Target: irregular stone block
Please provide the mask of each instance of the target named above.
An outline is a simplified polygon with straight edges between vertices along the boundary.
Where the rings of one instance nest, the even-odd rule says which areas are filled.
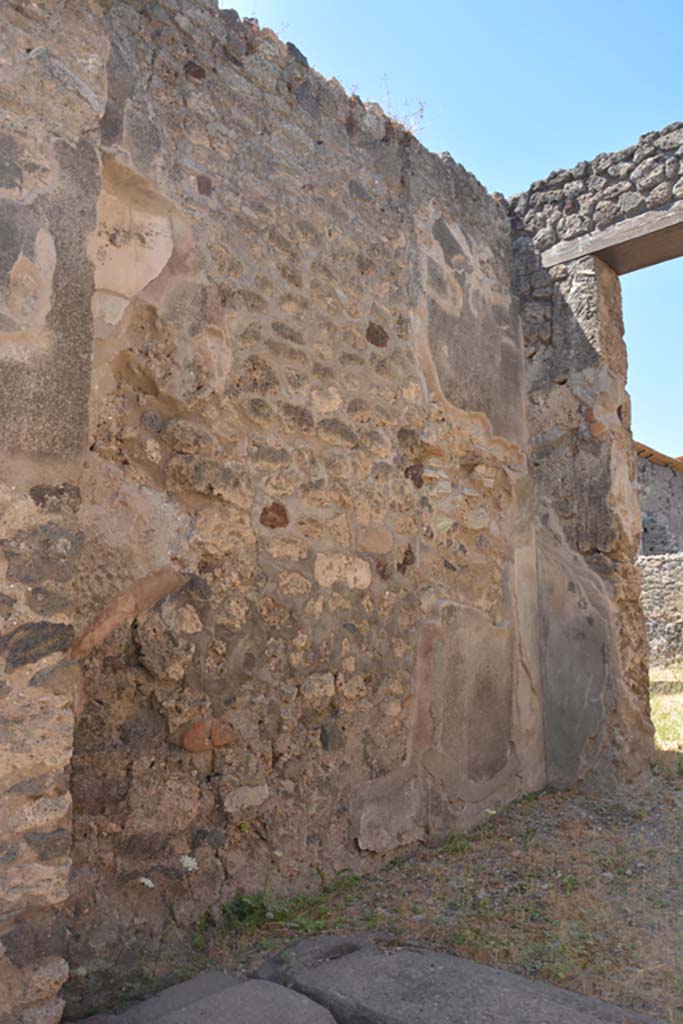
[[[343,732],[337,723],[332,719],[322,724],[320,731],[320,740],[322,748],[327,751],[336,752],[343,750],[345,745],[345,737]]]
[[[192,978],[169,987],[146,1000],[135,1004],[116,1014],[97,1014],[88,1018],[88,1024],[152,1024],[165,1022],[167,1014],[189,1012],[193,1005],[235,986],[241,984],[237,977],[221,970],[208,970],[200,973]]]
[[[318,946],[304,942],[289,948],[276,962],[270,961],[257,971],[258,977],[273,977],[330,1010],[337,1024],[484,1024],[498,1020],[516,1024],[658,1024],[653,1018],[537,981],[446,954],[426,950],[402,949],[381,950],[350,939],[346,947],[341,937],[330,941],[316,940]]]
[[[223,798],[223,805],[226,813],[234,815],[253,808],[258,807],[268,799],[269,795],[269,787],[265,784],[238,787],[227,792]]]
[[[62,582],[71,579],[78,566],[83,544],[83,533],[70,530],[56,523],[45,523],[28,530],[20,531],[11,538],[0,542],[8,563],[7,575],[9,579],[13,579],[30,584],[41,583],[47,580]]]
[[[15,139],[8,135],[2,135],[0,139],[0,188],[9,189],[20,189],[23,182],[23,172],[19,162],[19,148]]]
[[[185,751],[192,752],[199,752],[211,749],[211,741],[208,734],[206,722],[202,721],[198,721],[190,724],[184,729],[180,738],[180,744]]]
[[[68,777],[65,772],[48,772],[19,782],[10,787],[7,792],[32,797],[38,797],[58,795],[64,795],[68,787]]]
[[[32,687],[39,687],[48,689],[56,693],[71,695],[82,685],[82,676],[80,664],[70,659],[61,661],[57,665],[39,671],[31,678],[28,685]]]
[[[32,487],[29,493],[36,505],[48,514],[56,514],[77,513],[81,503],[81,492],[77,486],[67,483],[57,485],[37,485]]]
[[[40,615],[45,615],[58,614],[69,608],[71,602],[69,596],[65,594],[55,592],[45,587],[37,586],[33,586],[29,591],[26,598],[29,608],[33,611]]]
[[[399,770],[392,774],[379,779],[360,784],[352,795],[353,834],[360,849],[375,852],[383,852],[423,841],[426,835],[426,792],[423,782],[409,768]]]
[[[23,833],[23,838],[39,860],[46,861],[65,857],[69,854],[71,847],[71,831],[63,828],[44,833],[29,832]]]
[[[376,347],[383,348],[387,347],[389,339],[389,335],[382,326],[371,321],[366,330],[366,338],[370,344]]]
[[[5,667],[8,672],[41,659],[51,654],[66,650],[70,647],[75,635],[74,626],[46,621],[40,621],[20,626],[0,638],[0,652],[5,654]]]
[[[22,915],[17,918],[11,928],[0,935],[0,940],[10,961],[18,968],[26,967],[46,957],[60,956],[64,952],[66,941],[66,923],[59,911],[46,909]]]
[[[288,514],[285,506],[280,502],[275,501],[263,508],[259,520],[262,525],[271,529],[282,528],[286,527],[289,522]]]
[[[87,1024],[156,1024],[217,1024],[221,1022],[232,1024],[321,1024],[335,1024],[334,1019],[326,1009],[298,993],[267,981],[255,980],[235,984],[232,979],[226,981],[216,976],[219,972],[207,972],[190,982],[172,988],[151,1000],[120,1015],[99,1015],[88,1018]],[[215,988],[211,994],[202,994],[202,989]]]
[[[332,554],[320,553],[316,555],[314,567],[315,577],[318,583],[324,587],[330,587],[339,582],[352,589],[366,589],[370,586],[372,579],[370,567],[368,563],[362,559],[346,554]]]
[[[385,527],[373,525],[364,525],[358,527],[357,534],[357,540],[358,548],[363,551],[379,554],[386,554],[393,548],[393,537],[391,531]]]
[[[210,733],[211,744],[215,747],[223,747],[231,745],[238,741],[238,736],[228,721],[219,719],[215,719],[211,724]]]

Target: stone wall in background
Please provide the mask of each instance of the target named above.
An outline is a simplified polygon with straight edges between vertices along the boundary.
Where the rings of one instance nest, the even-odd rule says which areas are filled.
[[[683,662],[683,553],[675,553],[639,556],[638,563],[642,577],[642,604],[645,617],[650,653],[650,663],[653,667]]]
[[[641,555],[656,555],[683,552],[683,473],[677,472],[668,466],[659,465],[639,456],[637,477],[638,493],[643,521],[643,530],[641,546]]]
[[[643,520],[643,529],[640,554],[638,561],[642,576],[642,600],[650,651],[650,664],[657,666],[683,661],[683,475],[672,468],[638,457],[638,490]]]

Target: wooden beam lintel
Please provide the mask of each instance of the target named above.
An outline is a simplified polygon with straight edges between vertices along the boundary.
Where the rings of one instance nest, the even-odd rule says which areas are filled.
[[[583,236],[556,244],[542,255],[542,265],[548,268],[590,255],[597,256],[614,269],[617,274],[624,274],[671,259],[683,256],[683,201],[664,211],[649,211],[599,231],[592,232]]]

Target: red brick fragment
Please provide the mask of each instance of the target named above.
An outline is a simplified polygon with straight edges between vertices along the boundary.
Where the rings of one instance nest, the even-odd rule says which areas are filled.
[[[599,436],[607,430],[606,425],[599,420],[597,418],[592,408],[588,408],[586,415],[586,419],[589,425],[590,434],[594,437]]]
[[[211,724],[210,738],[211,744],[215,747],[222,747],[234,744],[237,740],[237,734],[230,724],[226,720],[218,719],[214,719]]]
[[[189,724],[184,731],[181,737],[180,744],[182,748],[189,752],[201,752],[211,749],[211,742],[207,730],[206,724],[202,719]]]

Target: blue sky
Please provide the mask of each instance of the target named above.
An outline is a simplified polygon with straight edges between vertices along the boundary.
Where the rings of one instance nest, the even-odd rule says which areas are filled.
[[[634,0],[576,0],[571,4],[515,0],[437,0],[424,6],[404,0],[348,1],[327,4],[305,0],[246,0],[236,6],[241,15],[254,17],[300,48],[314,67],[366,100],[374,99],[395,116],[409,115],[425,104],[420,139],[430,150],[448,151],[492,190],[511,195],[555,169],[633,144],[640,134],[683,118],[683,4],[678,0],[661,0],[656,5]],[[683,375],[683,260],[622,277],[634,433],[638,439],[670,454],[683,454],[683,405],[679,381]]]

